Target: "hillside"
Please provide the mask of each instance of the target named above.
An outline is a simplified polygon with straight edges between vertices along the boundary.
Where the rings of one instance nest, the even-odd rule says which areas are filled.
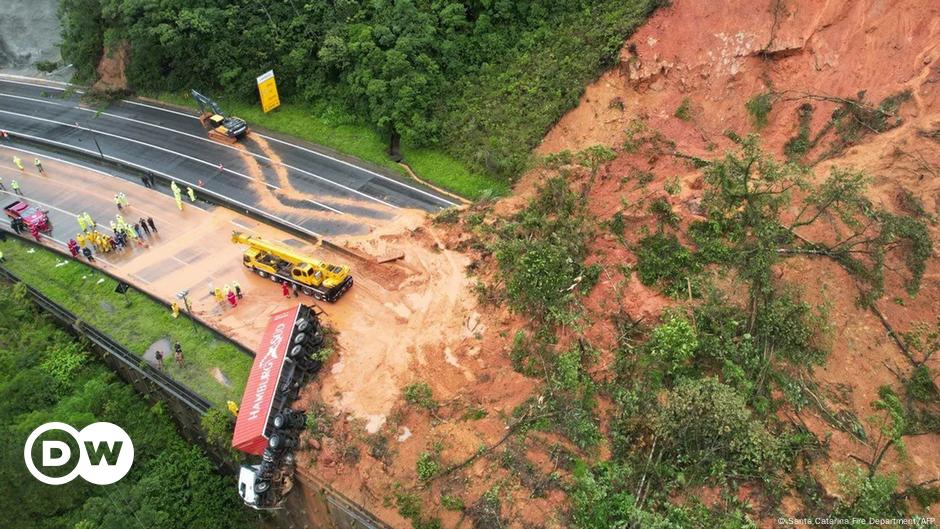
[[[780,2],[710,5],[678,0],[654,14],[625,45],[618,65],[588,87],[580,103],[549,132],[538,149],[543,164],[527,173],[507,200],[478,203],[462,214],[444,214],[406,238],[468,254],[472,283],[464,293],[477,299],[452,315],[465,327],[417,350],[412,382],[401,381],[402,400],[378,431],[326,417],[311,430],[311,465],[385,518],[419,527],[774,527],[780,517],[862,518],[842,525],[867,527],[869,517],[911,520],[938,507],[940,396],[937,391],[940,280],[935,248],[940,200],[937,100],[939,13],[927,3]]]
[[[329,308],[352,323],[338,327],[337,352],[300,398],[309,418],[298,459],[299,474],[324,480],[395,528],[767,528],[819,517],[832,526],[929,525],[940,504],[940,264],[936,250],[940,224],[940,6],[923,0],[670,2],[341,2],[318,4],[224,2],[196,7],[170,2],[149,10],[136,3],[104,0],[99,11],[80,11],[85,2],[71,0],[65,55],[92,77],[105,49],[117,48],[130,89],[175,92],[201,79],[250,104],[256,65],[271,63],[285,81],[283,94],[325,114],[353,115],[406,147],[429,144],[479,171],[516,183],[512,195],[496,201],[483,192],[472,205],[382,226],[367,235],[334,241],[367,256],[405,255],[392,263],[363,266],[358,288],[382,293],[380,304],[348,303]]]

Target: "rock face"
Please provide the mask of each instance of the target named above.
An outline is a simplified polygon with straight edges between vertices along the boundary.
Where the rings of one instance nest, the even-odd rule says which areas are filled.
[[[49,61],[56,62],[60,60],[58,45],[61,41],[59,21],[57,14],[58,0],[4,0],[0,5],[0,69],[7,72],[30,73],[36,71],[30,66],[38,61]]]

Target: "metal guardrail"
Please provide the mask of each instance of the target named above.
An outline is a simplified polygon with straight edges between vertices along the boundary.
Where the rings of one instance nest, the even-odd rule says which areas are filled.
[[[194,321],[217,338],[232,345],[240,352],[253,359],[255,355],[253,351],[239,342],[229,337],[210,325],[203,319],[186,311],[181,310],[180,317],[184,317]],[[74,259],[68,252],[63,249],[56,246],[49,246],[36,243],[32,240],[20,234],[18,234],[0,225],[0,232],[5,232],[5,236],[13,236],[25,244],[37,246],[45,250],[55,252],[68,259]],[[169,304],[163,299],[146,290],[131,285],[136,291],[146,296],[156,303],[166,306],[169,311]],[[93,266],[94,270],[107,276],[114,281],[127,283],[126,280],[101,267]]]
[[[0,276],[12,283],[23,283],[28,293],[39,307],[63,323],[81,334],[98,347],[143,376],[152,382],[163,391],[192,409],[201,415],[207,412],[212,407],[209,402],[194,391],[160,371],[153,368],[140,357],[129,351],[101,331],[83,321],[67,309],[58,304],[31,286],[23,282],[14,274],[0,265]]]

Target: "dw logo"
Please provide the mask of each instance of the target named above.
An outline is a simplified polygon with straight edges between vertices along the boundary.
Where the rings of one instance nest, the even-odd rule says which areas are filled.
[[[52,422],[41,425],[30,434],[24,447],[24,459],[28,470],[37,480],[50,485],[61,485],[71,481],[78,475],[92,484],[105,485],[115,483],[127,474],[133,464],[134,452],[133,443],[125,431],[115,424],[103,422],[93,423],[79,431],[67,424],[58,422]],[[73,438],[78,454],[78,462],[72,470],[61,476],[49,476],[38,470],[33,460],[33,446],[42,434],[56,430],[64,432]],[[61,469],[73,460],[71,445],[65,441],[48,439],[41,442],[41,467]]]

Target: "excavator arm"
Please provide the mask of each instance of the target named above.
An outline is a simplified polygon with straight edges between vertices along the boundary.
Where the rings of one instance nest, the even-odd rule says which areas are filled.
[[[201,112],[211,112],[216,115],[225,116],[218,104],[207,96],[201,94],[195,90],[191,88],[191,95],[199,106]]]

